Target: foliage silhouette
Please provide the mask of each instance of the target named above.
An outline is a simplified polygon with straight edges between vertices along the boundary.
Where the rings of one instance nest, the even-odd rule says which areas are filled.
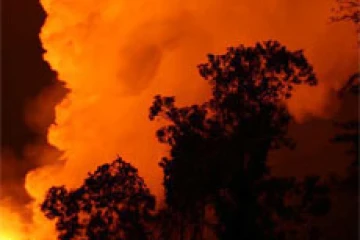
[[[276,179],[270,176],[270,172],[266,163],[268,152],[281,146],[294,147],[294,141],[287,136],[287,129],[292,118],[286,107],[286,99],[290,98],[294,86],[300,84],[316,85],[317,81],[313,69],[304,56],[302,51],[290,51],[276,41],[269,41],[262,43],[258,43],[253,47],[240,46],[235,48],[231,48],[223,55],[208,55],[208,62],[199,66],[200,75],[209,82],[212,90],[211,99],[202,104],[185,107],[176,107],[174,97],[155,96],[153,104],[150,109],[150,120],[160,116],[171,123],[159,129],[157,135],[159,141],[170,146],[170,156],[162,158],[160,165],[163,169],[166,201],[171,213],[181,219],[179,226],[180,239],[201,239],[202,228],[206,222],[204,215],[206,206],[212,206],[215,210],[218,221],[216,230],[219,239],[266,239],[279,238],[281,234],[275,231],[275,225],[279,220],[274,220],[272,211],[276,211],[278,217],[283,223],[290,215],[282,200],[286,193],[297,186],[297,195],[304,198],[301,202],[306,202],[305,197],[314,201],[316,195],[326,195],[326,191],[314,191],[324,187],[314,183],[312,189],[304,187],[308,182],[300,183],[287,179]],[[322,197],[322,204],[315,207],[309,213],[325,213],[329,206],[329,201]],[[270,203],[277,196],[280,206],[275,209]],[[297,207],[304,211],[311,208],[309,204],[301,204]],[[191,234],[187,233],[185,226],[194,226]],[[284,188],[283,194],[279,194],[279,188]]]
[[[151,195],[142,178],[138,176],[137,170],[129,164],[119,158],[110,164],[105,164],[101,166],[85,180],[82,186],[75,190],[69,191],[63,186],[59,187],[52,187],[48,192],[46,198],[42,204],[41,209],[48,219],[57,219],[56,228],[59,233],[58,239],[88,239],[92,240],[117,239],[148,239],[149,231],[149,226],[153,219],[152,212],[155,206],[155,198]]]
[[[348,80],[340,90],[339,89],[338,96],[339,98],[343,98],[344,96],[345,95],[349,93],[355,96],[359,96],[360,84],[360,74],[358,71],[350,76]]]
[[[353,22],[356,26],[358,32],[360,32],[360,1],[358,0],[336,0],[338,7],[333,9],[334,15],[329,19],[334,22],[349,21]]]
[[[164,172],[164,183],[167,208],[153,215],[155,200],[134,167],[119,158],[112,163],[101,166],[85,180],[84,184],[76,190],[68,191],[64,186],[50,188],[41,209],[48,218],[57,220],[56,226],[59,233],[59,239],[148,239],[152,236],[158,239],[209,239],[204,235],[205,229],[210,229],[221,239],[295,239],[295,235],[302,231],[310,215],[325,215],[330,207],[327,187],[323,185],[318,177],[309,177],[300,182],[294,178],[277,178],[272,176],[267,164],[267,158],[269,151],[283,146],[293,148],[295,143],[287,134],[288,126],[292,118],[286,107],[286,100],[290,98],[295,85],[306,84],[313,86],[318,83],[312,68],[301,51],[290,51],[276,41],[268,41],[251,47],[240,46],[235,48],[231,48],[223,55],[208,55],[208,62],[199,66],[200,75],[209,82],[212,92],[210,99],[202,104],[183,107],[176,107],[174,97],[166,97],[156,96],[150,110],[150,120],[160,116],[171,122],[157,131],[159,141],[170,146],[170,156],[163,158],[159,164]],[[209,216],[209,210],[213,209],[215,213]]]
[[[350,143],[351,147],[348,153],[354,156],[354,159],[350,165],[348,169],[348,175],[343,182],[353,187],[357,193],[358,189],[359,179],[358,175],[359,169],[359,130],[360,124],[359,119],[353,119],[345,122],[336,122],[335,125],[337,128],[342,129],[342,133],[338,134],[331,140],[336,143]],[[357,29],[357,33],[360,33],[360,0],[337,0],[338,5],[338,9],[334,9],[336,15],[332,16],[331,19],[334,22],[350,21],[354,23]],[[338,92],[338,97],[341,99],[350,94],[356,97],[357,104],[359,101],[360,79],[360,72],[358,71],[351,75],[348,80],[344,85]],[[357,43],[360,44],[360,38]],[[358,112],[358,108],[354,111]]]
[[[343,122],[336,122],[335,125],[336,128],[341,129],[341,133],[336,134],[334,138],[331,139],[332,142],[340,144],[350,144],[350,147],[347,153],[353,156],[353,160],[348,168],[348,174],[344,181],[344,183],[353,188],[358,193],[359,175],[359,137],[360,139],[359,132],[360,123],[359,119],[353,119]],[[354,97],[356,102],[355,107],[359,102],[360,76],[359,72],[351,75],[349,79],[340,90],[338,95],[341,99],[349,95]],[[357,106],[355,110],[358,113],[358,108]]]

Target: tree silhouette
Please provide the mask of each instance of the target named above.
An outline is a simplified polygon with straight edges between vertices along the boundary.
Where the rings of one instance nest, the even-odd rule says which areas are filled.
[[[340,123],[336,123],[336,126],[343,129],[345,132],[336,136],[332,141],[341,143],[344,142],[351,143],[352,147],[349,153],[355,156],[354,164],[353,165],[357,167],[357,163],[359,155],[358,151],[359,141],[359,128],[360,124],[358,119],[356,120],[352,120],[345,122]],[[331,20],[335,22],[350,21],[354,23],[357,27],[358,34],[360,31],[360,0],[337,0],[338,5],[338,9],[334,9],[336,15],[332,16]],[[344,85],[338,92],[338,97],[342,99],[343,98],[350,93],[355,96],[357,101],[358,101],[360,85],[360,72],[356,72],[351,75]]]
[[[110,164],[105,164],[101,166],[85,180],[82,186],[75,190],[68,191],[64,186],[58,187],[52,187],[48,192],[46,198],[42,204],[41,209],[48,219],[57,219],[56,228],[59,233],[58,239],[89,239],[93,240],[116,239],[148,239],[149,231],[149,226],[152,220],[152,212],[155,206],[155,199],[150,193],[142,178],[138,176],[137,170],[129,164],[119,158]]]
[[[358,176],[359,170],[359,131],[360,123],[359,119],[352,119],[344,122],[336,122],[335,127],[342,131],[335,136],[331,140],[335,143],[351,144],[347,153],[354,157],[348,169],[348,176],[346,177],[344,182],[353,187],[358,192],[359,174]],[[355,74],[351,75],[349,79],[339,91],[338,97],[342,99],[349,95],[355,97],[354,101],[357,101],[357,105],[359,100],[360,78],[359,72]],[[357,106],[354,111],[358,112]]]
[[[163,168],[166,202],[174,215],[181,219],[179,226],[180,239],[201,238],[202,227],[206,224],[205,207],[210,205],[215,208],[218,221],[216,230],[220,239],[271,239],[280,236],[275,231],[275,221],[269,209],[269,199],[279,196],[278,187],[284,185],[284,194],[295,187],[295,182],[285,184],[290,179],[273,179],[266,164],[268,152],[281,146],[294,147],[294,142],[287,135],[287,128],[292,118],[286,107],[286,99],[290,98],[294,86],[300,84],[316,85],[317,81],[313,69],[304,56],[302,51],[290,51],[276,41],[269,41],[262,43],[258,43],[253,47],[240,46],[235,48],[231,48],[223,55],[208,55],[208,62],[199,66],[200,75],[209,82],[213,92],[210,100],[202,104],[185,107],[176,107],[174,97],[166,97],[156,96],[150,111],[150,119],[161,117],[169,121],[169,125],[163,127],[156,132],[160,142],[170,145],[170,156],[162,159],[159,165]],[[315,192],[302,187],[303,191],[298,190],[298,195],[306,196],[311,195],[313,201]],[[282,182],[274,187],[261,187],[268,183]],[[289,213],[278,210],[278,219]],[[193,229],[191,234],[185,229],[185,225]],[[329,203],[325,201],[325,211],[329,207]],[[281,200],[280,207],[284,207]],[[306,205],[301,205],[303,210]]]
[[[356,26],[358,34],[359,32],[360,34],[360,1],[358,0],[336,0],[338,7],[333,9],[334,15],[329,19],[334,22],[349,21],[353,22]]]
[[[332,140],[333,142],[338,143],[350,143],[352,148],[347,152],[355,157],[348,169],[348,175],[346,179],[345,178],[345,183],[349,183],[351,187],[352,185],[357,192],[358,190],[359,153],[359,130],[360,124],[359,119],[354,119],[344,122],[336,122],[335,125],[337,128],[342,129],[342,133],[337,134]],[[338,9],[334,9],[335,15],[331,17],[332,22],[350,21],[354,23],[357,29],[357,33],[360,33],[360,0],[337,0],[338,5]],[[351,75],[344,85],[338,92],[338,97],[341,99],[350,94],[356,97],[355,101],[359,101],[360,77],[360,72],[358,71]],[[357,43],[360,44],[360,38]],[[354,110],[358,112],[358,109]]]

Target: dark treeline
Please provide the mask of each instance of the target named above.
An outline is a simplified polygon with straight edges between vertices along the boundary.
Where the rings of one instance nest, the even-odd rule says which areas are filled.
[[[56,227],[59,233],[58,239],[235,239],[321,239],[321,233],[311,220],[315,217],[325,215],[331,207],[328,184],[318,176],[309,176],[304,179],[274,177],[268,165],[268,152],[283,148],[295,148],[295,141],[288,136],[288,126],[293,119],[288,110],[285,103],[297,85],[304,84],[316,87],[317,79],[314,70],[301,51],[291,51],[276,41],[269,41],[262,43],[258,43],[253,47],[240,46],[231,48],[223,55],[208,55],[208,62],[198,66],[200,74],[211,86],[212,92],[210,99],[202,104],[183,107],[177,107],[174,97],[155,96],[149,115],[150,119],[163,118],[169,123],[156,132],[160,143],[167,144],[170,148],[170,156],[162,158],[159,164],[164,173],[165,208],[154,212],[155,200],[134,167],[119,158],[112,163],[100,166],[97,171],[88,177],[80,188],[70,191],[63,187],[54,187],[50,189],[41,209],[49,219],[57,219]]]
[[[280,239],[325,239],[313,220],[328,213],[331,208],[330,190],[347,186],[357,195],[358,187],[359,132],[359,119],[351,119],[333,124],[340,132],[329,141],[351,144],[349,152],[354,158],[345,178],[331,177],[325,180],[319,176],[309,176],[303,179],[274,177],[268,165],[268,153],[283,148],[296,148],[296,142],[288,136],[288,128],[293,119],[285,105],[296,85],[304,84],[316,87],[317,81],[316,74],[301,50],[291,51],[276,41],[268,41],[251,47],[242,46],[230,47],[224,55],[208,55],[208,62],[198,66],[200,75],[210,84],[212,91],[211,98],[201,104],[177,108],[174,97],[155,96],[149,115],[150,120],[157,118],[167,119],[168,124],[159,129],[156,134],[160,143],[168,145],[170,149],[169,156],[161,159],[159,166],[163,169],[165,198],[165,207],[155,212],[155,199],[134,167],[119,157],[113,163],[100,166],[84,182],[78,189],[68,190],[63,186],[50,188],[41,208],[48,219],[55,219],[59,239],[89,239],[93,240],[114,239],[144,240],[149,239],[170,240],[227,239]],[[359,1],[338,0],[339,8],[331,21],[352,21],[359,27]],[[358,102],[359,86],[359,73],[353,73],[339,93],[339,97],[344,98],[352,94]]]

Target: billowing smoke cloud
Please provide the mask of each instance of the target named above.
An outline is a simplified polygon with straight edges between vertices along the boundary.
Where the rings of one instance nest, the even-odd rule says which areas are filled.
[[[0,223],[0,231],[1,229],[0,236],[1,234],[0,239],[4,240],[11,239],[26,239],[26,232],[27,230],[26,225],[21,217],[18,213],[18,211],[11,208],[13,207],[8,199],[7,201],[1,199],[0,203],[0,212],[1,216]]]
[[[21,165],[18,156],[8,147],[1,148],[1,162],[7,164],[1,164],[0,183],[0,239],[25,239],[23,234],[26,230],[26,226],[23,221],[29,216],[30,211],[26,211],[23,207],[29,199],[28,198],[23,190],[24,180],[24,175],[26,170],[26,166]]]
[[[153,123],[148,120],[148,109],[155,94],[175,95],[180,104],[198,103],[208,96],[207,84],[198,76],[196,65],[206,61],[206,53],[223,53],[228,46],[241,44],[252,45],[257,41],[272,39],[278,40],[292,50],[305,49],[305,54],[314,66],[321,84],[315,88],[299,88],[289,103],[291,111],[300,122],[309,116],[329,117],[329,98],[334,90],[338,88],[351,72],[357,70],[356,37],[353,27],[348,23],[329,24],[329,20],[331,5],[328,0],[313,1],[309,0],[299,1],[275,0],[268,1],[202,0],[167,1],[163,0],[144,0],[130,1],[108,0],[99,1],[91,0],[41,0],[42,4],[48,16],[40,35],[43,45],[47,52],[44,56],[70,91],[66,98],[57,106],[55,124],[48,129],[48,142],[64,153],[60,159],[45,153],[40,157],[49,164],[28,173],[26,181],[26,188],[35,201],[34,223],[42,224],[44,220],[38,210],[38,203],[42,200],[47,189],[54,185],[65,185],[72,188],[78,186],[89,171],[93,171],[96,166],[114,159],[118,154],[136,166],[153,192],[161,199],[162,193],[161,183],[162,177],[161,170],[157,165],[160,157],[167,153],[165,147],[160,145],[155,138],[155,131],[161,122]],[[42,227],[42,233],[36,233],[34,239],[46,239],[46,228]],[[46,123],[39,118],[34,125],[41,129],[41,123]],[[41,105],[46,106],[46,101],[39,101]]]
[[[23,166],[19,164],[20,162],[18,158],[12,150],[7,147],[1,148],[1,162],[6,162],[6,164],[1,164],[0,185],[0,200],[4,199],[3,198],[11,196],[13,199],[17,199],[21,200],[26,198],[23,193],[25,192],[20,190],[24,184],[24,179],[23,177],[26,170]]]

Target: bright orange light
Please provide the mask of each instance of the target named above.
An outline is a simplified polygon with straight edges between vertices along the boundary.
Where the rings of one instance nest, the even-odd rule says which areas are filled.
[[[261,6],[257,1],[219,0],[187,0],[179,1],[157,0],[136,0],[132,1],[106,0],[40,0],[48,16],[39,36],[46,51],[44,58],[59,75],[71,92],[56,108],[56,124],[51,126],[48,133],[48,142],[64,152],[63,159],[52,159],[53,156],[40,156],[53,164],[31,171],[26,177],[26,189],[35,200],[32,204],[34,213],[31,240],[47,240],[51,236],[55,236],[53,224],[48,222],[39,210],[39,206],[48,188],[54,185],[78,186],[89,171],[93,171],[97,165],[113,160],[118,154],[137,167],[151,189],[158,197],[162,196],[162,175],[158,164],[160,157],[166,154],[166,149],[157,142],[154,135],[159,124],[148,121],[148,109],[155,94],[176,95],[180,104],[196,103],[205,99],[208,93],[206,82],[200,79],[195,65],[205,61],[207,53],[223,53],[227,46],[241,44],[252,45],[257,41],[275,39],[292,49],[305,49],[305,54],[318,72],[321,84],[317,89],[299,89],[288,106],[299,120],[307,114],[323,116],[328,96],[332,89],[339,87],[339,82],[346,78],[346,74],[357,68],[356,57],[356,38],[349,24],[330,25],[327,21],[331,10],[327,0],[315,1],[308,0],[293,2],[278,0],[265,1]],[[47,101],[40,101],[44,106]]]
[[[11,234],[3,233],[1,233],[0,238],[0,240],[14,240],[16,239],[12,237],[8,237],[12,235]]]
[[[1,234],[0,236],[0,240],[21,240],[23,239],[16,235],[18,234],[15,233],[10,233],[4,232],[6,233],[0,233]]]
[[[24,224],[17,213],[10,211],[10,206],[4,206],[0,205],[0,240],[27,240],[24,234],[25,230],[25,228]]]

